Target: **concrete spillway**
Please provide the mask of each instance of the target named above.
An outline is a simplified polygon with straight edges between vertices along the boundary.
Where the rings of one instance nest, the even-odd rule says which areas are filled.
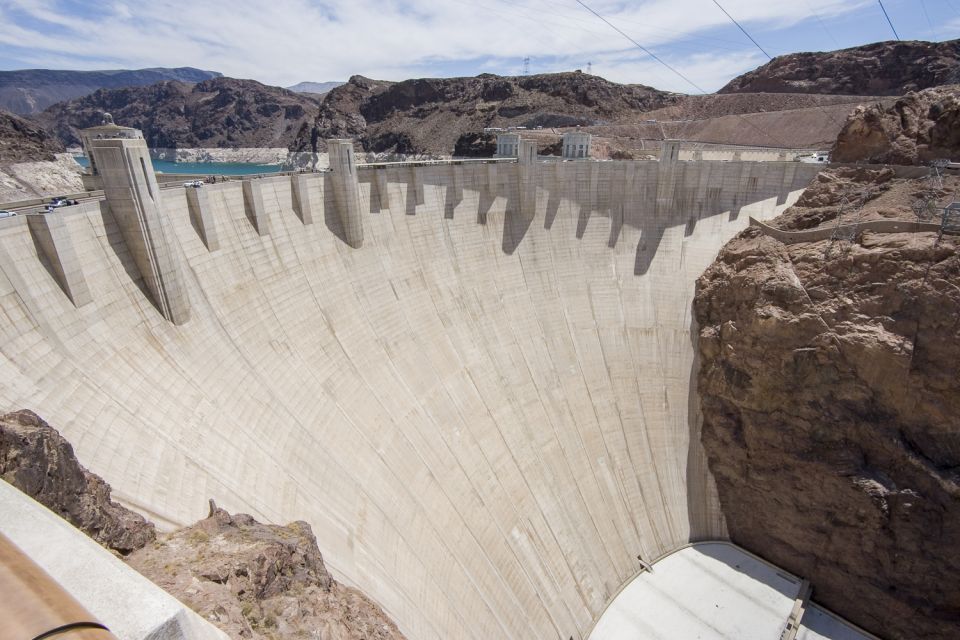
[[[637,558],[651,559],[693,540],[725,537],[723,522],[699,446],[691,304],[696,278],[751,215],[764,220],[781,211],[818,170],[813,164],[736,162],[589,163],[445,165],[359,169],[362,243],[348,242],[329,174],[207,186],[190,197],[180,188],[160,193],[175,243],[190,320],[174,325],[157,310],[107,204],[72,207],[45,231],[21,218],[0,222],[0,408],[32,408],[65,433],[83,462],[113,485],[117,497],[168,527],[190,523],[206,514],[206,499],[274,523],[303,519],[311,523],[332,573],[378,601],[410,638],[582,638],[622,584],[640,568]]]

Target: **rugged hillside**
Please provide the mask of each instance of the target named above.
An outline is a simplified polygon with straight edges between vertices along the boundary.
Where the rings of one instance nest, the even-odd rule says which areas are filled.
[[[531,128],[538,126],[550,127],[611,122],[636,118],[638,114],[673,103],[680,96],[640,85],[620,85],[595,76],[575,72],[517,77],[504,77],[487,74],[470,78],[422,79],[391,83],[354,76],[344,85],[331,90],[323,101],[317,121],[322,138],[349,137],[357,139],[365,150],[377,152],[391,151],[399,153],[451,153],[461,136],[478,134],[485,127],[525,126]],[[307,148],[309,142],[301,139],[300,148]]]
[[[36,69],[9,71],[0,71],[0,108],[20,114],[30,114],[37,113],[56,103],[84,96],[102,88],[115,88],[151,85],[162,81],[199,82],[222,75],[216,72],[186,67],[182,68],[154,68],[134,70],[80,71]]]
[[[154,526],[143,518],[111,500],[111,488],[100,477],[86,470],[78,461],[70,444],[54,429],[32,412],[26,410],[0,415],[0,478],[14,486],[55,512],[105,547],[125,555],[152,542],[156,536]]]
[[[267,86],[251,80],[218,78],[194,84],[163,82],[145,87],[99,90],[86,97],[54,105],[36,118],[66,145],[79,145],[78,129],[100,124],[103,112],[111,113],[116,123],[141,129],[151,148],[193,147],[288,147],[314,116],[319,101],[315,98],[280,88]]]
[[[781,243],[751,228],[729,243],[699,281],[695,309],[699,329],[699,385],[703,414],[703,440],[732,540],[813,582],[813,598],[886,639],[960,638],[960,556],[960,429],[960,287],[960,238],[933,233],[861,234],[853,241]],[[788,230],[834,225],[842,195],[866,204],[860,219],[913,218],[913,206],[947,202],[960,182],[951,176],[942,187],[929,181],[896,180],[891,170],[847,170],[822,174],[798,203],[774,223]],[[854,208],[847,208],[846,222],[855,222]]]
[[[919,41],[887,41],[835,51],[795,53],[777,57],[755,70],[739,76],[723,87],[718,93],[752,93],[761,92],[865,95],[899,95],[960,80],[960,39],[938,43]]]
[[[903,164],[918,164],[937,159],[960,159],[960,85],[955,84],[908,94],[886,109],[880,105],[860,106],[849,117],[838,137],[831,153],[834,161]]]
[[[85,469],[78,461],[70,444],[53,428],[31,411],[23,410],[0,416],[0,478],[42,503],[107,548],[123,554],[131,566],[235,638],[268,639],[318,636],[329,640],[403,640],[403,636],[382,609],[357,590],[337,583],[328,573],[309,525],[299,521],[286,526],[262,525],[246,514],[231,515],[212,503],[209,516],[190,527],[157,537],[153,524],[110,499],[111,489],[101,478]]]
[[[235,638],[270,639],[276,638],[315,637],[333,640],[402,640],[404,636],[378,606],[357,590],[339,584],[329,575],[309,525],[303,521],[284,526],[265,525],[244,514],[231,515],[211,502],[209,518],[167,536],[133,554],[128,560],[133,567]]]
[[[0,111],[0,163],[45,160],[54,160],[54,154],[64,150],[62,144],[36,124],[8,112]]]

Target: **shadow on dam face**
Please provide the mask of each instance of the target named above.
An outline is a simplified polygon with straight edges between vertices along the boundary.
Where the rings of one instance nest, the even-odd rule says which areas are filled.
[[[651,559],[691,541],[725,536],[723,521],[700,446],[695,380],[696,334],[691,307],[696,279],[749,217],[773,218],[817,170],[787,163],[710,163],[604,162],[535,165],[532,194],[521,194],[517,165],[439,165],[358,170],[363,245],[347,246],[331,189],[321,174],[301,178],[298,207],[312,202],[317,220],[296,213],[290,185],[275,177],[260,184],[256,226],[249,221],[239,183],[209,185],[203,220],[220,247],[209,251],[191,221],[187,199],[179,188],[162,192],[191,306],[190,321],[177,327],[165,321],[147,299],[109,217],[84,204],[64,217],[92,301],[77,308],[58,286],[25,225],[0,225],[0,306],[10,321],[2,326],[0,402],[4,409],[30,408],[61,429],[85,464],[112,484],[116,496],[168,529],[205,516],[208,500],[269,522],[308,521],[334,576],[378,601],[409,638],[581,638],[621,585],[639,570],[638,557]]]

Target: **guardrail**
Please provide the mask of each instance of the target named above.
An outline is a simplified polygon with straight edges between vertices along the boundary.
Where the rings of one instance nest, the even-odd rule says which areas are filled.
[[[940,223],[917,222],[904,220],[874,220],[851,224],[833,226],[822,228],[792,231],[784,230],[773,227],[751,217],[750,226],[757,227],[766,235],[786,244],[793,244],[801,242],[813,242],[832,239],[838,230],[858,234],[863,231],[869,231],[877,233],[928,232],[938,232],[942,229]]]

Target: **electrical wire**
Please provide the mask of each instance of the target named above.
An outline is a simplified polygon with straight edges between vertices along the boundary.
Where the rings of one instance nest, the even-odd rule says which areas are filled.
[[[582,0],[575,1],[583,7],[652,58],[688,83],[705,96],[708,93],[679,71],[661,59],[648,49],[642,45],[583,2]],[[769,132],[764,130],[751,122],[741,114],[732,114],[740,119],[751,128],[761,133],[768,138],[776,143],[779,148],[790,148],[784,142]]]
[[[714,4],[730,19],[759,50],[771,60],[774,58],[763,49],[755,39],[741,26],[739,22],[735,19],[719,4],[718,0],[713,0]]]
[[[808,0],[804,0],[804,2],[808,8],[809,11],[814,15],[821,27],[828,36],[833,42],[837,49],[842,48],[840,44],[834,36],[830,30],[828,30],[824,22],[818,12],[816,12],[810,4]]]
[[[921,6],[930,30],[931,40],[936,40],[936,33],[929,15],[926,4],[925,0],[920,0]]]
[[[580,0],[575,1],[582,6],[621,35],[632,43],[638,48],[656,61],[678,76],[702,94],[708,93],[682,73],[665,62],[648,49],[635,40]]]
[[[897,41],[901,40],[882,2],[882,0],[878,0],[878,3],[890,27],[894,34]]]

